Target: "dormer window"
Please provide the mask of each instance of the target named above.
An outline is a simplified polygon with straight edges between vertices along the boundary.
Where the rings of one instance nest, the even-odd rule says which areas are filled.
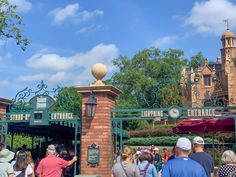
[[[211,76],[209,75],[203,75],[204,86],[211,86]]]

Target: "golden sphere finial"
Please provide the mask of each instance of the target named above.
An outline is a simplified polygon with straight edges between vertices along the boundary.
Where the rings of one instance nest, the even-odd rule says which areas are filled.
[[[107,72],[107,68],[104,64],[100,63],[98,63],[94,65],[93,66],[91,70],[92,74],[96,79],[96,82],[92,84],[89,85],[105,85],[102,81],[102,80],[105,76]]]

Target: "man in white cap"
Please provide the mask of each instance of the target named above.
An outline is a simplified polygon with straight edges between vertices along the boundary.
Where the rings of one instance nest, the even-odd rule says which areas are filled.
[[[167,162],[164,166],[163,168],[162,177],[207,177],[206,173],[204,169],[200,164],[193,160],[189,158],[188,157],[189,154],[191,150],[191,144],[190,140],[184,137],[180,138],[179,138],[176,144],[176,158],[173,159],[168,161]]]
[[[55,146],[51,144],[51,145],[48,146],[47,151],[47,156],[41,160],[37,168],[36,172],[38,175],[38,177],[61,177],[62,173],[62,170],[68,166],[72,165],[73,163],[77,161],[77,157],[75,155],[72,160],[68,161],[65,160],[61,158],[55,156],[56,152],[56,150]]]
[[[214,167],[214,161],[213,159],[208,153],[204,152],[204,139],[202,137],[198,136],[196,136],[193,140],[192,144],[193,144],[193,153],[190,154],[189,157],[202,165],[206,172],[208,177],[213,177]]]
[[[7,149],[1,148],[0,153],[0,177],[13,177],[13,171],[14,173],[13,166],[13,165],[9,163],[13,158],[14,158],[15,154],[14,152],[10,151]]]

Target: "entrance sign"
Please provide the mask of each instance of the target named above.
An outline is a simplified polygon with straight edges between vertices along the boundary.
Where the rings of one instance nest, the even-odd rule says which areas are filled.
[[[54,120],[63,119],[72,119],[74,118],[74,114],[69,112],[63,112],[59,113],[55,112],[57,113],[51,113],[50,112],[49,117]],[[12,121],[16,121],[29,120],[31,118],[31,114],[10,114],[10,120]],[[40,111],[34,111],[34,113],[35,119],[39,119],[42,118],[42,113],[44,112]]]
[[[215,109],[188,109],[187,111],[187,115],[188,117],[203,116],[201,117],[210,116],[215,116]]]
[[[55,102],[55,101],[51,96],[47,95],[39,95],[37,96],[36,96],[30,99],[29,103],[33,109],[39,110],[40,109],[42,110],[50,108]]]
[[[181,107],[173,106],[169,108],[148,109],[113,109],[111,116],[113,120],[138,120],[140,119],[153,120],[157,117],[160,117],[160,119],[167,119],[172,118],[170,119],[185,118],[217,118],[236,117],[236,107]]]
[[[147,111],[142,111],[141,113],[141,117],[162,117],[163,115],[163,111],[155,110],[145,110]]]
[[[73,113],[51,113],[51,119],[73,119]]]
[[[11,114],[10,116],[10,120],[29,120],[29,119],[31,115],[32,114]]]
[[[49,108],[52,107],[55,102],[55,101],[51,96],[47,95],[37,95],[30,99],[29,103],[30,105],[33,109],[34,110],[30,118],[30,125],[49,125]]]
[[[100,159],[100,151],[99,146],[94,143],[93,144],[89,146],[88,145],[87,156],[88,165],[93,166],[99,165]]]

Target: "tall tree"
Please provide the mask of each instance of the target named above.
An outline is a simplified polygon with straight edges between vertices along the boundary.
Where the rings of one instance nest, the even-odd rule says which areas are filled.
[[[180,84],[181,74],[182,67],[186,64],[186,59],[183,58],[183,51],[179,50],[170,49],[167,51],[161,51],[157,48],[148,48],[150,49],[145,49],[139,52],[130,59],[124,56],[121,56],[113,61],[113,64],[117,67],[119,71],[115,73],[109,81],[114,85],[121,89],[123,93],[117,101],[117,108],[155,108],[166,107],[174,105],[182,106],[182,100]],[[129,121],[124,124],[124,128],[130,129],[143,128],[147,126],[147,121]]]
[[[29,44],[29,40],[27,38],[23,37],[21,32],[20,27],[22,24],[22,19],[16,12],[16,6],[13,5],[8,2],[8,0],[0,0],[0,38],[3,39],[14,39],[16,40],[16,44],[20,46],[22,50],[25,50],[27,45]]]
[[[191,67],[194,69],[198,69],[197,68],[205,65],[205,61],[206,59],[200,51],[199,53],[198,53],[195,55],[191,57],[190,66]]]
[[[153,108],[169,106],[174,104],[181,105],[181,94],[180,85],[181,73],[182,67],[186,64],[186,60],[183,57],[183,51],[171,49],[167,51],[161,51],[157,48],[148,48],[150,49],[145,49],[139,52],[130,59],[124,56],[120,56],[120,57],[114,60],[114,64],[119,70],[119,72],[116,72],[112,77],[110,81],[112,84],[122,89],[124,93],[122,95],[118,101],[118,107],[125,108],[130,107],[149,108]]]
[[[66,87],[62,89],[61,89],[56,97],[56,102],[54,106],[53,105],[53,110],[56,111],[74,111],[80,116],[81,116],[82,106],[82,95],[77,92],[74,87]]]

